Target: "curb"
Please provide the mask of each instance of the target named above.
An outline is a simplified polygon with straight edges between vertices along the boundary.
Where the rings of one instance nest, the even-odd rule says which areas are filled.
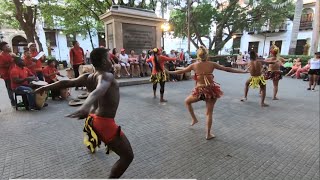
[[[128,81],[118,82],[119,83],[119,87],[129,86],[138,85],[147,84],[151,83],[149,79],[145,79],[145,80]]]

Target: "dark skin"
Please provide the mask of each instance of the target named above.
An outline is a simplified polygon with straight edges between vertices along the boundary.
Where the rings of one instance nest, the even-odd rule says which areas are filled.
[[[256,77],[261,76],[263,67],[263,63],[269,64],[273,64],[275,62],[251,59],[250,63],[249,64],[248,69],[250,73],[251,76]],[[261,107],[265,107],[270,105],[266,104],[265,103],[266,89],[266,85],[263,85],[260,81],[260,85],[261,99]],[[247,95],[249,90],[249,86],[251,79],[250,77],[246,82],[245,85],[244,96],[245,97],[240,100],[243,102],[247,100]]]
[[[17,84],[21,84],[26,81],[30,82],[36,79],[36,77],[35,76],[31,76],[23,79],[18,78],[14,78],[13,81]],[[24,66],[24,65],[23,61],[20,61],[16,62],[16,64],[18,67],[23,68]]]
[[[96,67],[96,72],[92,74],[85,74],[75,79],[59,81],[49,85],[40,88],[35,91],[38,92],[42,92],[46,91],[50,89],[60,89],[79,86],[86,86],[90,93],[83,105],[79,109],[73,113],[67,115],[67,117],[74,118],[82,119],[88,116],[89,112],[95,114],[98,116],[108,118],[114,118],[116,114],[119,103],[120,96],[119,92],[119,88],[118,84],[114,78],[113,74],[108,72],[111,68],[111,64],[109,60],[104,60],[104,66]],[[124,134],[107,143],[108,147],[112,149],[114,152],[120,156],[120,158],[113,166],[109,178],[119,178],[125,171],[133,160],[133,152],[130,143]]]

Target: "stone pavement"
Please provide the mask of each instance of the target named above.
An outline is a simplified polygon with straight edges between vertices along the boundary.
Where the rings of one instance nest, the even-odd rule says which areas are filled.
[[[290,180],[319,179],[319,91],[314,92],[306,91],[307,83],[302,81],[289,78],[284,78],[280,83],[279,101],[271,101],[272,83],[268,82],[266,102],[271,106],[267,108],[259,108],[258,90],[250,90],[248,102],[242,104],[239,100],[243,94],[243,85],[248,75],[231,74],[222,72],[215,72],[216,81],[220,83],[225,94],[217,103],[214,112],[214,131],[216,138],[209,141],[205,140],[205,102],[200,102],[194,105],[195,110],[200,122],[194,127],[189,127],[190,117],[185,108],[183,101],[194,85],[193,80],[166,84],[166,98],[170,101],[165,104],[160,104],[157,99],[152,99],[152,88],[150,84],[135,86],[121,87],[121,101],[116,119],[131,142],[135,155],[135,159],[122,178],[186,178],[209,179],[250,179],[254,180],[263,179],[286,179]],[[82,143],[83,137],[82,129],[83,121],[65,118],[64,115],[76,110],[63,101],[48,101],[49,107],[37,112],[16,111],[8,108],[9,102],[4,89],[2,80],[0,86],[1,111],[0,116],[0,179],[20,178],[107,178],[112,165],[118,158],[115,154],[105,155],[103,148],[93,155],[89,153]]]

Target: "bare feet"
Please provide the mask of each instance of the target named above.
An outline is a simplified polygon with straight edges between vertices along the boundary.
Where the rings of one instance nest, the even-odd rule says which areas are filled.
[[[268,107],[270,105],[263,103],[262,102],[261,107]]]
[[[273,100],[279,100],[279,98],[275,97],[274,96]]]
[[[158,98],[156,97],[158,96],[154,95],[154,99]]]
[[[160,102],[166,102],[168,101],[164,99],[160,99]]]
[[[196,124],[197,122],[198,124],[198,120],[197,119],[193,119],[191,124],[190,125],[192,126]]]
[[[243,102],[247,101],[247,98],[245,97],[243,98],[239,101]]]
[[[210,134],[206,136],[206,140],[209,140],[215,138],[215,135],[211,134]]]

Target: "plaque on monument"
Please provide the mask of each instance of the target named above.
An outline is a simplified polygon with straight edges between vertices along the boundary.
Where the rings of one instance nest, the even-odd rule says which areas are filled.
[[[127,24],[123,23],[122,25],[123,33],[123,44],[124,48],[128,51],[126,52],[129,53],[129,50],[133,49],[136,53],[141,53],[143,49],[144,50],[148,50],[153,48],[156,47],[156,27],[154,26],[148,26],[132,24]]]

